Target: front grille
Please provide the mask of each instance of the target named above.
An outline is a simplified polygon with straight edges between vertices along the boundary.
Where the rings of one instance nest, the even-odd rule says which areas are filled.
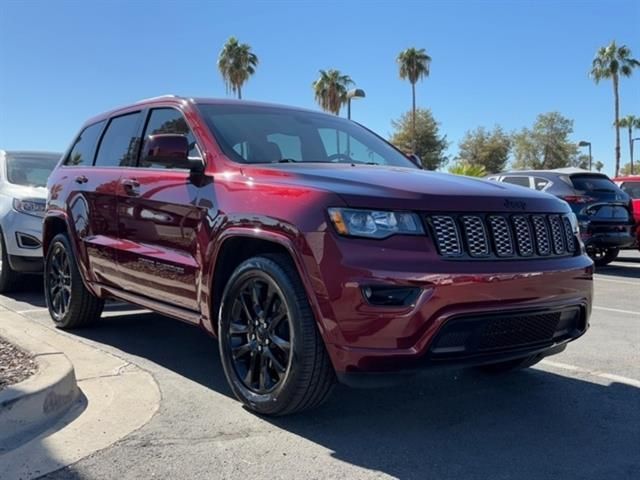
[[[442,256],[450,258],[526,258],[560,256],[569,256],[575,253],[577,244],[569,218],[558,214],[518,214],[514,215],[506,214],[469,215],[465,214],[439,215],[427,215],[426,220],[431,229],[438,251]]]
[[[565,309],[556,310],[501,312],[476,316],[454,318],[445,323],[429,348],[431,359],[457,358],[490,354],[549,345],[579,336],[586,330],[584,310],[578,306]]]

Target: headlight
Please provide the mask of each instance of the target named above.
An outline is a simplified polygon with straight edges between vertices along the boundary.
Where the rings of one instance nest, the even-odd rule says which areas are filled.
[[[342,208],[328,208],[330,218],[338,233],[342,235],[382,239],[395,234],[412,235],[421,235],[425,233],[419,218],[416,214],[408,212],[397,212]]]
[[[579,236],[580,234],[580,230],[579,223],[576,214],[572,212],[568,214],[568,217],[574,234]]]
[[[17,211],[25,214],[39,217],[43,217],[44,215],[46,203],[45,201],[36,199],[13,199],[13,208]]]

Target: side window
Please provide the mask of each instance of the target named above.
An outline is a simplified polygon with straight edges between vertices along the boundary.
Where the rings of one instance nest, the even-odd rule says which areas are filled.
[[[273,143],[279,147],[281,154],[281,158],[286,159],[292,159],[296,161],[302,161],[301,138],[297,136],[278,133],[274,133],[267,135],[267,141]]]
[[[112,118],[108,125],[100,143],[95,165],[103,167],[134,166],[139,145],[138,130],[141,114],[140,112],[134,113]]]
[[[146,127],[144,136],[145,140],[149,135],[160,134],[178,134],[186,136],[190,146],[189,157],[200,157],[201,155],[196,144],[195,138],[182,114],[179,111],[172,108],[158,108],[151,111]],[[165,165],[157,165],[145,160],[141,158],[139,164],[140,167],[149,168],[172,168]]]
[[[89,126],[84,129],[76,140],[70,152],[64,161],[64,165],[73,166],[82,166],[92,165],[97,141],[105,123],[105,121],[103,121]]]
[[[506,183],[517,185],[529,188],[530,186],[529,177],[525,176],[507,176],[502,180],[505,184]]]
[[[539,191],[543,190],[543,189],[549,185],[550,181],[544,178],[538,177],[534,177],[534,181],[535,189]]]

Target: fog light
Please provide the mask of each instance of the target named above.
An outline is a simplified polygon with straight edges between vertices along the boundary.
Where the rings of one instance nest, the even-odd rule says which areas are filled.
[[[403,287],[383,286],[370,285],[362,287],[362,295],[369,304],[377,306],[410,306],[414,305],[421,291],[421,288],[411,287]]]

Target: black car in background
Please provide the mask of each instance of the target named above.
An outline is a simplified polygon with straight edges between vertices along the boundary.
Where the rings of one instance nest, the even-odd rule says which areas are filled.
[[[604,174],[573,168],[564,169],[521,171],[512,171],[489,175],[486,179],[522,186],[551,194],[563,199],[568,203],[577,217],[583,241],[588,254],[594,260],[595,264],[600,266],[608,264],[616,258],[620,249],[632,245],[634,241],[634,223],[631,198]]]

